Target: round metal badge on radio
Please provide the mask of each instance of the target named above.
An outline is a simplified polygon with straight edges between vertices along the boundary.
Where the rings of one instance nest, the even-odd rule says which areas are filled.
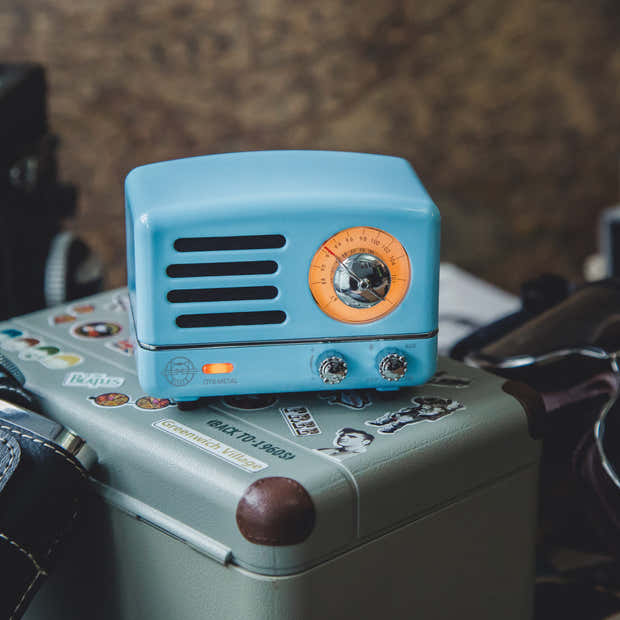
[[[348,367],[346,361],[340,355],[328,354],[319,361],[318,370],[319,375],[324,383],[329,384],[338,384],[345,378],[348,372]]]
[[[407,369],[407,361],[404,355],[393,352],[383,356],[379,363],[379,372],[383,378],[389,381],[397,381],[401,379],[405,376]]]

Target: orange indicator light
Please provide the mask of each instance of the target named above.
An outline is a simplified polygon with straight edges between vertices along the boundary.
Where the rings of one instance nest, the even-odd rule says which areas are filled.
[[[224,374],[233,372],[234,367],[232,363],[207,363],[202,366],[202,372],[205,374]]]

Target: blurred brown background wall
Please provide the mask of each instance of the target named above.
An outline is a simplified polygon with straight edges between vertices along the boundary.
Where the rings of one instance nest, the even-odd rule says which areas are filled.
[[[404,156],[411,161],[442,211],[444,230],[442,256],[514,291],[523,279],[546,269],[578,278],[585,255],[594,250],[597,214],[618,199],[618,157],[620,150],[620,5],[614,0],[530,0],[459,2],[452,0],[318,0],[302,2],[279,0],[188,0],[124,2],[120,0],[3,0],[0,4],[0,61],[36,60],[48,66],[52,128],[62,137],[62,177],[81,186],[80,214],[73,226],[105,258],[108,287],[125,283],[122,181],[128,170],[142,163],[188,155],[269,148],[318,148],[366,151]]]

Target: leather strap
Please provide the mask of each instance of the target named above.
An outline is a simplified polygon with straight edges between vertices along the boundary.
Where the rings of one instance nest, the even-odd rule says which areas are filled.
[[[53,567],[66,539],[75,528],[81,515],[87,486],[88,473],[75,458],[60,447],[35,434],[0,419],[0,618],[14,620],[20,618],[43,580]]]

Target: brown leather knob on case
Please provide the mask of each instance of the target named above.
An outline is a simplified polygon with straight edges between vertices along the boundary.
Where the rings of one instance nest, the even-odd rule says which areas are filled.
[[[248,487],[237,506],[236,518],[239,529],[244,537],[252,543],[273,546],[283,546],[301,543],[310,535],[314,527],[316,517],[314,505],[310,496],[304,487],[295,480],[285,477],[269,477],[258,480]]]

